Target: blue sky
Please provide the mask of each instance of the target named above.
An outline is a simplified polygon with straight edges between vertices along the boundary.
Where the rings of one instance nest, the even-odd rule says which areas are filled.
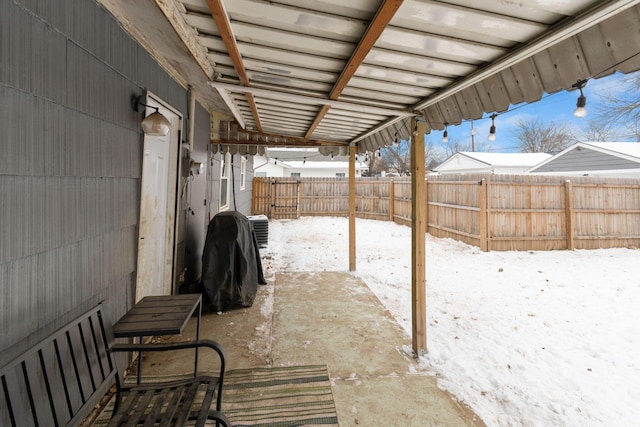
[[[596,116],[597,106],[603,93],[614,93],[625,89],[620,80],[625,76],[619,73],[596,80],[589,80],[583,91],[587,99],[587,117],[580,119],[574,117],[573,112],[576,107],[576,102],[580,91],[561,91],[550,95],[546,93],[540,101],[529,104],[520,104],[510,107],[509,111],[502,113],[495,119],[496,133],[496,140],[491,143],[487,139],[491,122],[487,115],[484,119],[473,121],[477,132],[475,139],[476,151],[505,152],[518,152],[518,140],[514,137],[515,124],[522,119],[538,118],[555,122],[566,123],[578,130]],[[471,145],[471,122],[463,122],[460,126],[448,126],[449,140]],[[434,131],[426,137],[437,146],[442,145],[442,131]]]

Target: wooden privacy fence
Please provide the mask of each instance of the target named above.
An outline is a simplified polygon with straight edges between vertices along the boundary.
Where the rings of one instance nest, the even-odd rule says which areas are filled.
[[[447,237],[480,247],[483,251],[586,249],[640,246],[640,180],[593,177],[575,177],[508,175],[464,175],[428,176],[426,194],[428,232],[435,237]],[[302,216],[348,216],[348,178],[254,178],[252,214],[265,214],[272,219],[295,218]],[[357,178],[356,183],[356,215],[361,218],[393,221],[400,224],[410,225],[412,200],[410,178]]]

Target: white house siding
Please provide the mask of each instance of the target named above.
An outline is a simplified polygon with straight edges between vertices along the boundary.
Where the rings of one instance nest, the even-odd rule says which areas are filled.
[[[283,177],[288,176],[285,171],[288,167],[284,162],[271,159],[261,156],[255,156],[253,166],[253,170],[254,176],[267,177]]]
[[[538,164],[551,157],[551,155],[543,153],[496,153],[474,152],[459,152],[451,156],[440,165],[433,170],[440,174],[488,173],[501,174],[519,174],[524,173],[533,166]]]
[[[256,160],[254,164],[254,172],[256,176],[277,177],[334,177],[341,176],[348,177],[349,169],[349,162],[337,160],[333,161],[328,160],[320,161],[306,160],[308,161],[292,160],[278,160],[274,158],[268,158],[260,156],[256,156]],[[362,176],[362,171],[367,169],[366,165],[362,162],[356,162],[356,177]]]

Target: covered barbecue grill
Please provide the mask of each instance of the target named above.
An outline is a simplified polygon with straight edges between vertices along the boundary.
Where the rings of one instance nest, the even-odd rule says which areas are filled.
[[[205,295],[209,298],[213,311],[223,311],[240,307],[248,307],[253,304],[259,284],[266,284],[263,274],[257,240],[251,224],[248,218],[239,212],[235,211],[226,211],[218,214],[209,222],[203,255],[202,276],[201,280]]]

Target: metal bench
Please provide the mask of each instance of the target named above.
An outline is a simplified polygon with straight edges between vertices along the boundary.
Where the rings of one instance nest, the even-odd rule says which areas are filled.
[[[205,340],[167,344],[114,344],[113,333],[100,304],[53,334],[8,364],[0,368],[0,426],[26,427],[31,426],[75,426],[81,423],[105,395],[112,385],[116,384],[116,402],[109,426],[132,426],[143,425],[180,426],[188,422],[192,425],[203,426],[209,420],[225,427],[230,426],[228,419],[220,412],[225,361],[223,349],[215,341]],[[112,355],[117,351],[164,351],[203,347],[214,350],[220,358],[220,370],[217,376],[195,376],[180,380],[157,383],[126,385]],[[216,401],[215,410],[211,406],[215,397]]]

